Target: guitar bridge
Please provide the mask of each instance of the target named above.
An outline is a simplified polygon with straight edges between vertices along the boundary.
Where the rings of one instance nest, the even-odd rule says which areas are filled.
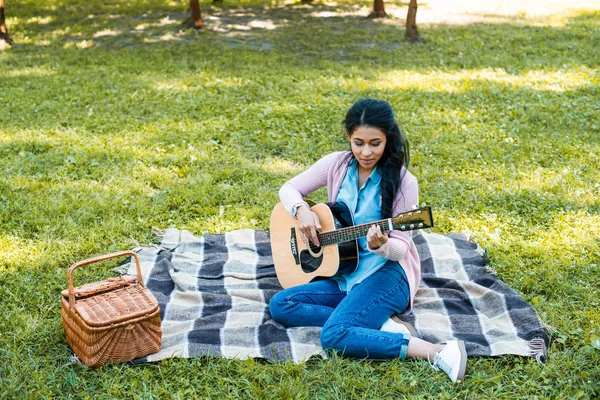
[[[298,251],[297,240],[296,232],[294,227],[291,228],[290,243],[290,247],[292,254],[294,257],[296,264],[296,265],[300,264],[300,260]]]

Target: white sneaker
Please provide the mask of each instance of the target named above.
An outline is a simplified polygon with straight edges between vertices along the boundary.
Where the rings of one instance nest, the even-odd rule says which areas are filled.
[[[447,342],[445,347],[434,355],[433,368],[437,370],[441,370],[445,372],[453,382],[464,379],[465,369],[466,371],[467,355],[464,343],[462,340],[453,340]]]
[[[379,330],[389,332],[396,333],[409,334],[414,337],[419,337],[417,332],[413,326],[410,323],[403,321],[398,317],[394,315],[385,322]]]

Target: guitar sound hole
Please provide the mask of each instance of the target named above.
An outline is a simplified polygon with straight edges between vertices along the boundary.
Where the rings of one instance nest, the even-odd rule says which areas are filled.
[[[321,266],[323,259],[322,253],[319,257],[313,257],[308,250],[303,250],[300,254],[300,261],[302,270],[306,273],[311,273],[317,270]],[[316,253],[320,253],[320,248],[311,249]]]

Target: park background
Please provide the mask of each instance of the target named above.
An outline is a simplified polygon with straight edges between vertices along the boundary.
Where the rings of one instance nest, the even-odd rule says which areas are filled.
[[[412,45],[403,39],[407,1],[385,1],[388,19],[365,19],[373,5],[365,0],[319,1],[307,5],[296,1],[226,0],[219,4],[201,3],[206,26],[201,32],[179,27],[188,14],[185,1],[9,0],[5,3],[8,29],[15,43],[0,53],[0,398],[404,398],[597,398],[600,394],[600,168],[600,71],[600,6],[597,1],[419,1],[417,21],[423,42]],[[534,306],[553,338],[546,363],[515,356],[469,359],[465,382],[454,384],[423,361],[368,362],[336,358],[297,365],[209,358],[168,360],[146,365],[112,365],[93,370],[72,362],[60,321],[60,291],[66,287],[66,269],[75,261],[156,241],[153,231],[172,226],[197,233],[221,233],[244,228],[268,230],[270,209],[277,203],[277,188],[326,153],[347,148],[340,121],[353,101],[365,96],[389,100],[412,145],[411,171],[419,178],[421,200],[434,208],[437,233],[468,231],[487,252],[496,274]],[[79,273],[80,283],[105,278],[116,263]]]

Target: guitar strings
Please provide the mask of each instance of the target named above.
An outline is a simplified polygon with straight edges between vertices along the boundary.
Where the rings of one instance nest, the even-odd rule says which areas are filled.
[[[375,221],[374,222],[360,225],[351,226],[328,232],[318,233],[317,236],[321,246],[317,246],[310,242],[309,246],[312,251],[318,250],[323,246],[341,243],[357,239],[366,235],[371,225],[378,225],[383,232],[389,231],[388,226],[388,221],[386,218],[385,220]],[[412,225],[405,228],[409,230],[414,229]],[[404,222],[407,223],[417,222],[409,220]],[[394,222],[397,222],[398,216],[394,218]],[[419,219],[422,228],[423,220]],[[421,210],[417,210],[418,214],[421,214]]]
[[[321,233],[317,235],[321,246],[315,246],[311,241],[310,246],[310,250],[318,250],[320,247],[338,243],[346,242],[352,240],[365,236],[372,225],[378,225],[385,233],[387,226],[387,220],[382,220],[371,223],[348,227],[333,231]]]

